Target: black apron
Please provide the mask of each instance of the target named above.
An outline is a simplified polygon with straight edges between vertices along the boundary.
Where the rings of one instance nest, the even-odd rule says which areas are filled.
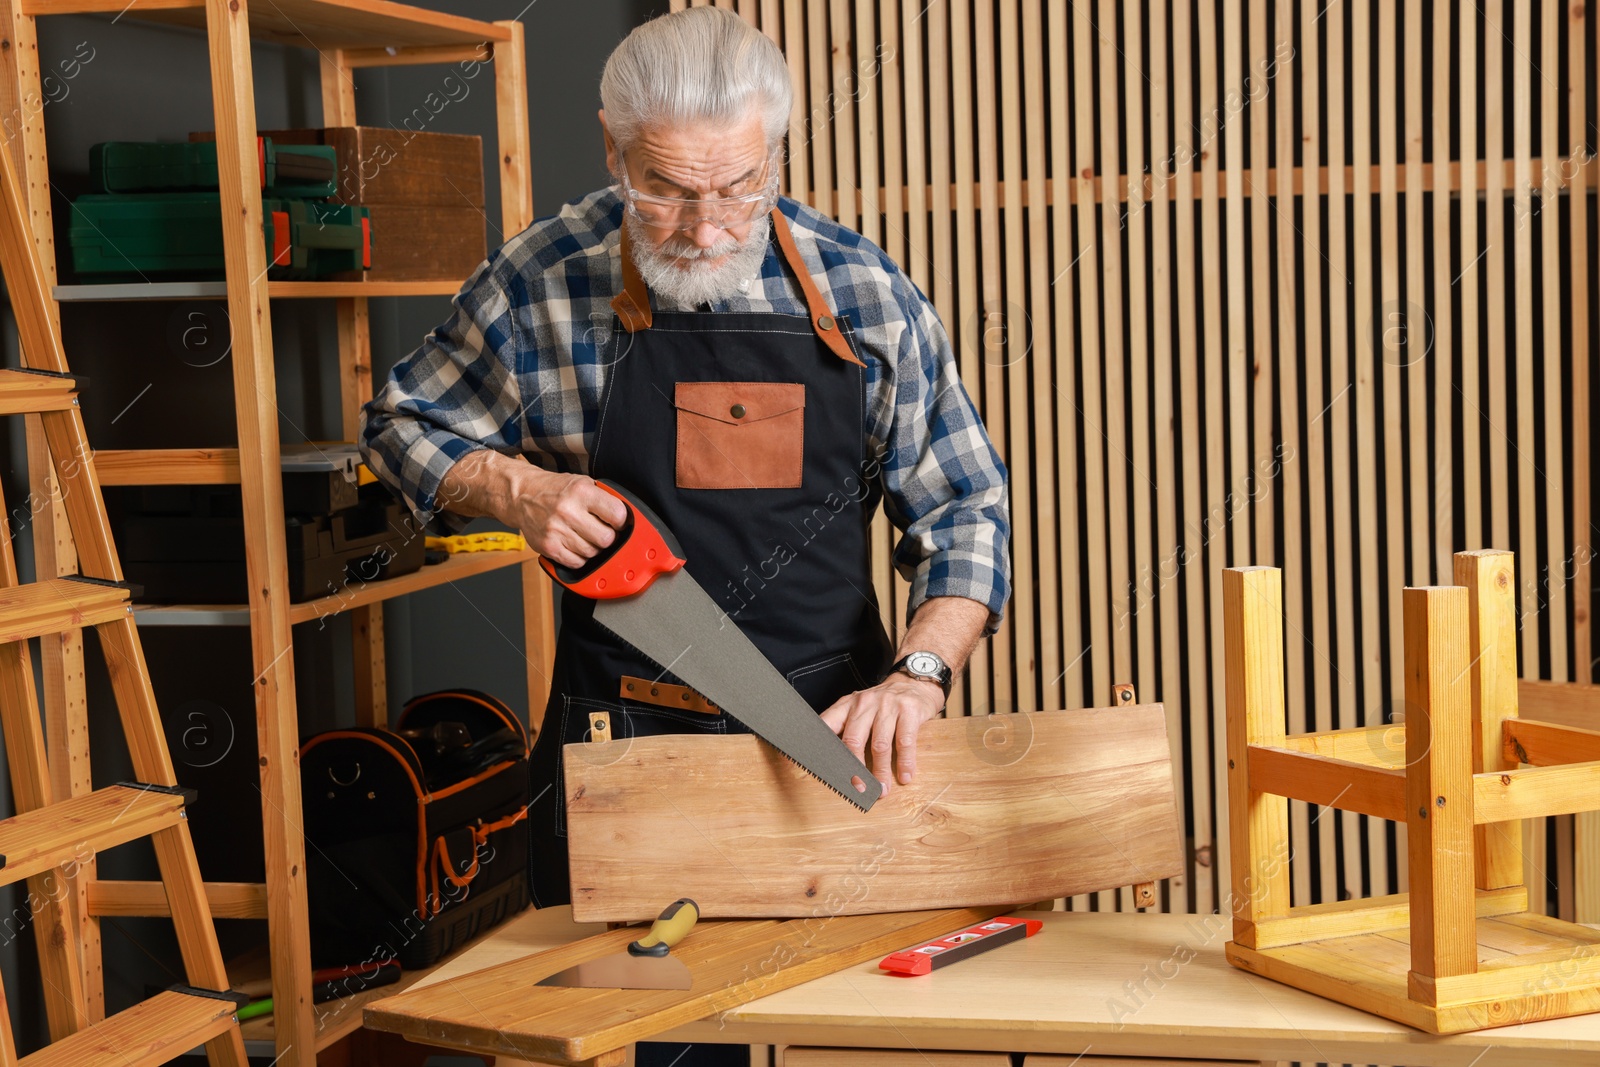
[[[799,257],[786,218],[773,209],[773,237],[806,296],[810,317],[762,313],[656,313],[622,243],[624,290],[615,301],[612,362],[591,450],[591,475],[624,485],[650,506],[679,539],[688,571],[816,711],[883,678],[892,663],[892,647],[882,626],[868,559],[870,522],[880,498],[878,457],[868,454],[865,368],[855,352],[848,324],[835,319]],[[561,746],[588,740],[590,712],[609,712],[612,739],[662,734],[746,732],[741,725],[681,688],[682,683],[592,621],[593,601],[564,593],[550,700],[530,761],[529,884],[536,907],[570,902]]]

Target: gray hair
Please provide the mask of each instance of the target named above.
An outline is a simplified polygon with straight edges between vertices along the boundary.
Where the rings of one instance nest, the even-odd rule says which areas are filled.
[[[784,57],[775,43],[731,11],[703,5],[661,16],[636,27],[611,54],[602,73],[600,92],[609,130],[619,149],[626,150],[645,128],[662,125],[681,126],[697,122],[736,123],[746,118],[752,106],[760,106],[768,150],[775,148],[787,130],[792,106],[792,87]]]

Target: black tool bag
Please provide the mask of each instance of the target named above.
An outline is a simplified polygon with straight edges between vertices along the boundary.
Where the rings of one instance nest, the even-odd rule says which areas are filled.
[[[334,966],[397,958],[403,968],[424,967],[527,905],[528,732],[517,716],[495,697],[460,688],[416,697],[401,711],[396,729],[352,728],[319,733],[301,745],[301,769],[313,965]]]

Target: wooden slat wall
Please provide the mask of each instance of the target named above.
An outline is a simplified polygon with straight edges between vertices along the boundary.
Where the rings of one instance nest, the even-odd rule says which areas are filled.
[[[788,191],[878,241],[935,303],[954,343],[961,373],[1013,475],[1015,600],[1002,633],[979,652],[951,710],[978,713],[1103,703],[1114,681],[1166,702],[1193,853],[1189,874],[1165,887],[1165,908],[1211,912],[1230,905],[1216,875],[1226,849],[1219,584],[1222,567],[1256,562],[1284,567],[1291,730],[1383,723],[1402,717],[1401,588],[1451,580],[1451,552],[1494,545],[1518,552],[1523,676],[1594,682],[1590,408],[1595,359],[1589,309],[1595,296],[1593,23],[1584,5],[1498,0],[741,0],[736,9],[785,48],[797,96],[786,173]],[[1404,836],[1388,823],[1294,805],[1295,904],[1401,890]],[[1563,819],[1525,842],[1529,876],[1561,911],[1600,920],[1600,885],[1572,885],[1572,849],[1600,855],[1600,819]],[[907,583],[886,566],[893,532],[881,521],[873,535],[887,623],[902,627]],[[1127,898],[1111,892],[1068,902],[1071,907],[1128,908]]]

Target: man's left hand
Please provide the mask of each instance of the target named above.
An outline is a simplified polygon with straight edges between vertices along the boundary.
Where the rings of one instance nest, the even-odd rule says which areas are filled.
[[[913,678],[897,672],[875,686],[843,697],[822,713],[822,719],[869,768],[881,784],[883,796],[891,791],[898,766],[898,781],[904,785],[913,780],[916,767],[916,742],[921,725],[939,714],[945,705],[944,692],[936,682]]]

